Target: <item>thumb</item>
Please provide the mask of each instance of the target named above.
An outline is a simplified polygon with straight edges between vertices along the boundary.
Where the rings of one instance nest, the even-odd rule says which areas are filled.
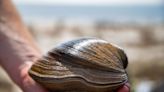
[[[130,87],[128,83],[126,83],[126,84],[119,88],[117,92],[130,92]]]

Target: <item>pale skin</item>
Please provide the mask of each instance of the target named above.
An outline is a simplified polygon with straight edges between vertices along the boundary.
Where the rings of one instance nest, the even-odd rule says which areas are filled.
[[[0,64],[6,71],[15,84],[19,86],[22,90],[24,92],[48,92],[48,91],[35,82],[28,74],[28,71],[32,64],[42,55],[40,51],[36,45],[25,25],[23,24],[18,13],[10,0],[0,0]],[[117,92],[129,92],[129,88],[128,84],[125,84],[125,85],[119,88]]]

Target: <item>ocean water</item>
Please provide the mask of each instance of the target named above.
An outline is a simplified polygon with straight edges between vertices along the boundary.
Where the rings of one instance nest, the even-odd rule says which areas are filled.
[[[133,6],[76,6],[56,5],[58,6],[48,5],[17,5],[17,8],[25,20],[42,19],[50,20],[57,19],[80,19],[95,20],[99,20],[112,21],[117,22],[115,21],[132,22],[163,22],[164,20],[164,5],[151,5],[143,6],[139,5]]]

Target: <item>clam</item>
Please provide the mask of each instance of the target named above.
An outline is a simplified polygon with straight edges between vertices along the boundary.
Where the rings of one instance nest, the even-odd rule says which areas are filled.
[[[128,81],[126,70],[125,70],[128,64],[127,57],[123,50],[117,46],[107,42],[106,41],[95,38],[83,38],[75,40],[60,44],[51,50],[45,55],[34,63],[30,69],[29,74],[33,79],[44,87],[53,92],[61,92],[59,91],[66,92],[112,92],[121,86]]]

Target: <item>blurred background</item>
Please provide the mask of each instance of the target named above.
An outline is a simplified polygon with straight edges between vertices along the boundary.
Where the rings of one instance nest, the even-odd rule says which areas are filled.
[[[56,45],[62,42],[81,37],[95,37],[103,39],[107,41],[118,45],[124,49],[127,54],[129,61],[129,65],[127,70],[129,74],[132,92],[164,92],[164,5],[163,0],[13,0],[13,1],[21,15],[25,24],[27,25],[38,45],[44,53]],[[19,88],[11,82],[4,70],[0,69],[0,92],[21,92]]]

